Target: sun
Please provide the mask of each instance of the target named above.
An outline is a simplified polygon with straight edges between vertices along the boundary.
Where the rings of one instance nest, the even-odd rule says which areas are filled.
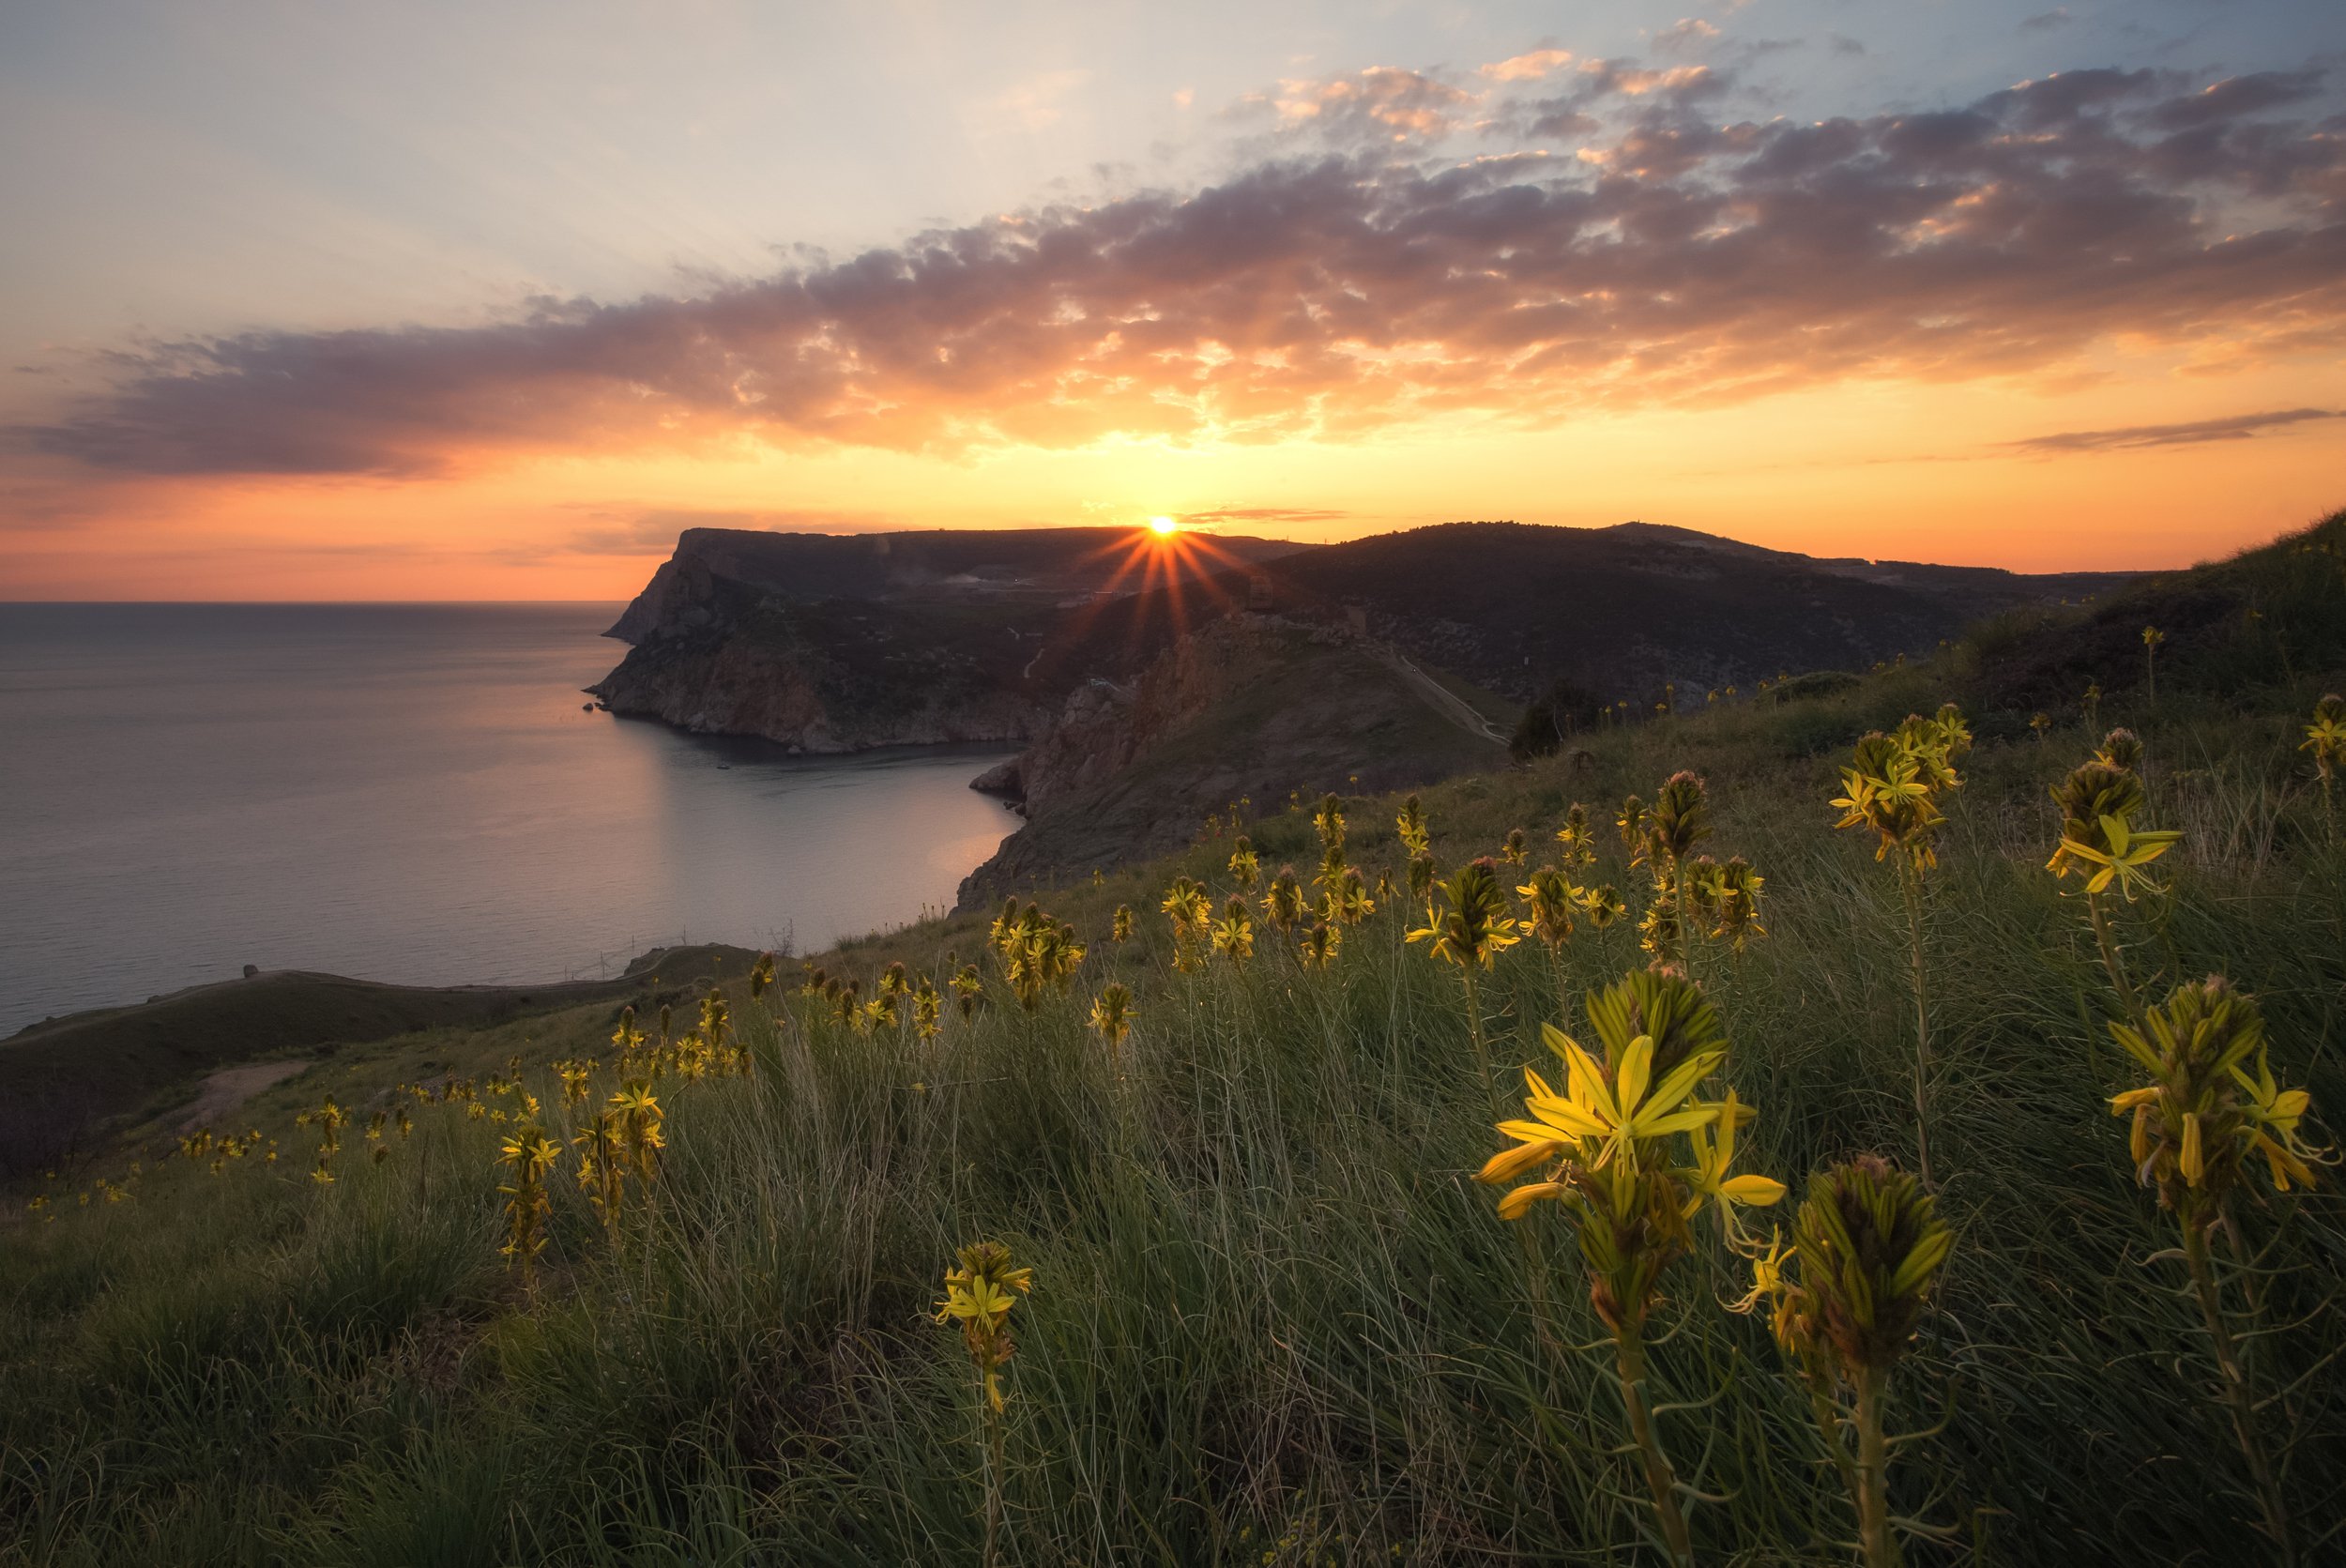
[[[1176,519],[1170,516],[1159,515],[1150,517],[1148,521],[1148,526],[1152,532],[1161,537],[1169,537],[1178,531],[1179,525]]]

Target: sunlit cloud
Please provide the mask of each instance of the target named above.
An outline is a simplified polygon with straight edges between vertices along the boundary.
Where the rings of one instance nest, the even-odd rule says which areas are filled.
[[[2346,343],[2346,135],[2319,114],[2316,73],[2262,73],[2208,83],[2156,71],[2082,70],[2030,80],[1955,109],[1800,122],[1725,114],[1733,79],[1701,65],[1655,69],[1542,50],[1481,69],[1487,90],[1394,68],[1286,84],[1263,100],[1282,121],[1344,129],[1196,188],[1031,208],[687,296],[539,300],[523,316],[484,327],[257,332],[151,345],[116,356],[112,388],[12,436],[84,467],[136,474],[458,476],[536,455],[680,452],[720,456],[842,448],[952,457],[1011,448],[1066,450],[1115,440],[1242,446],[1292,439],[1349,442],[1431,419],[1543,429],[1582,414],[1722,406],[1842,382],[2065,375],[2110,343],[2211,353],[2236,364]],[[1506,126],[1500,156],[1443,150],[1443,138],[1486,139]]]
[[[1379,66],[1331,80],[1288,80],[1268,99],[1280,120],[1289,125],[1308,124],[1330,141],[1363,140],[1402,142],[1435,139],[1452,132],[1479,103],[1477,96],[1417,71]]]
[[[1686,53],[1707,48],[1720,38],[1721,30],[1714,24],[1700,18],[1684,18],[1654,36],[1654,47],[1668,53]]]
[[[1539,80],[1570,64],[1575,57],[1570,51],[1546,47],[1480,67],[1479,74],[1495,81],[1508,83]]]

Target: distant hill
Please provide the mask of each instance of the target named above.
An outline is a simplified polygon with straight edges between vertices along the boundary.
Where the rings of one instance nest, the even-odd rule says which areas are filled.
[[[1453,523],[1318,547],[1251,537],[1189,536],[1167,545],[1128,529],[934,530],[845,537],[693,528],[610,632],[634,647],[595,691],[611,708],[705,732],[758,735],[812,752],[952,740],[1029,741],[1089,679],[1129,680],[1181,637],[1267,595],[1280,614],[1344,626],[1361,610],[1371,635],[1503,696],[1527,702],[1560,676],[1643,708],[1667,680],[1694,690],[1926,651],[1987,615],[2108,592],[2126,579],[2116,572],[2030,576],[1986,569],[1815,558],[1642,523],[1592,530],[1503,523]]]
[[[2110,592],[2128,580],[2125,573],[2018,574],[1992,569],[1824,559],[1752,546],[1688,530],[1640,524],[1585,529],[1499,523],[1454,523],[1380,535],[1272,561],[1261,567],[1284,605],[1331,615],[1345,603],[1365,607],[1371,633],[1488,689],[1526,702],[1561,675],[1605,697],[1647,706],[1666,681],[1694,693],[1784,673],[1862,668],[1901,653],[1925,654],[1977,619],[2026,604],[2051,604]]]

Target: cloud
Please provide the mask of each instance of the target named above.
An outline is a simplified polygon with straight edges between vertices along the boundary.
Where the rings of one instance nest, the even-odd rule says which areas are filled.
[[[2056,434],[2005,443],[2007,449],[2046,455],[2132,449],[2250,439],[2260,431],[2346,417],[2346,411],[2303,408],[2171,424]]]
[[[2220,353],[2235,362],[2346,343],[2346,134],[2275,115],[2313,93],[2312,77],[2237,77],[2205,86],[2157,71],[2083,70],[2025,82],[1953,109],[1809,121],[1732,118],[1718,73],[1601,60],[1573,67],[1565,95],[1486,103],[1421,72],[1365,71],[1293,95],[1382,139],[1420,112],[1463,124],[1577,115],[1570,152],[1531,145],[1464,160],[1376,144],[1266,159],[1205,187],[1029,209],[682,297],[543,300],[495,326],[253,332],[147,345],[112,358],[113,386],[12,438],[92,467],[143,473],[437,474],[537,455],[862,447],[948,455],[1021,445],[1061,449],[1118,437],[1186,443],[1357,438],[1419,421],[1464,417],[1544,428],[1588,410],[1722,405],[1846,379],[2063,375],[2106,343]]]
[[[1708,48],[1720,37],[1720,29],[1707,21],[1698,18],[1684,18],[1654,36],[1654,47],[1666,53],[1690,53]]]
[[[2018,25],[2018,31],[2025,33],[2046,33],[2071,26],[2073,20],[2066,7],[2057,7],[2050,10],[2024,19]]]
[[[1575,57],[1571,52],[1553,48],[1544,48],[1480,67],[1479,74],[1493,81],[1510,83],[1539,80],[1570,64]]]
[[[1288,80],[1275,92],[1246,100],[1250,106],[1268,106],[1285,129],[1310,129],[1323,145],[1341,147],[1373,144],[1435,140],[1449,134],[1479,105],[1476,96],[1420,71],[1379,66],[1339,78]]]
[[[2262,72],[2231,77],[2161,105],[2149,115],[2151,122],[2163,129],[2181,130],[2217,125],[2308,100],[2319,92],[2323,72],[2310,69],[2294,72]]]
[[[1313,524],[1342,521],[1354,515],[1350,511],[1336,510],[1267,507],[1261,508],[1225,508],[1179,513],[1178,519],[1186,525],[1209,527],[1236,524],[1281,523],[1289,524],[1306,523]]]

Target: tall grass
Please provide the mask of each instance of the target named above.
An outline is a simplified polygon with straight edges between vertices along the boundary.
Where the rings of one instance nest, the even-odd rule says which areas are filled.
[[[656,1196],[616,1250],[563,1165],[532,1299],[498,1257],[497,1127],[431,1108],[386,1165],[346,1158],[333,1186],[307,1183],[299,1157],[215,1179],[174,1164],[137,1197],[0,1233],[0,1549],[35,1563],[884,1563],[975,1561],[985,1524],[966,1359],[927,1318],[956,1244],[995,1236],[1033,1270],[1002,1429],[1006,1562],[1623,1562],[1659,1552],[1639,1475],[1623,1451],[1612,1359],[1550,1205],[1521,1246],[1470,1176],[1498,1146],[1455,976],[1401,939],[1416,912],[1387,906],[1348,934],[1333,968],[1309,971],[1268,930],[1255,962],[1177,974],[1162,920],[1104,941],[1113,905],[1149,908],[1176,871],[1227,891],[1226,844],[1048,900],[1092,945],[1077,984],[1028,1014],[1007,996],[924,1044],[907,1028],[856,1034],[800,998],[734,1009],[755,1074],[660,1087],[670,1141]],[[2051,830],[2043,793],[2090,738],[2070,728],[2046,743],[1985,733],[1942,835],[1928,956],[1940,1059],[1929,1135],[1941,1211],[1961,1239],[1899,1380],[1899,1413],[1935,1430],[1901,1454],[1889,1508],[1939,1532],[1908,1542],[1910,1561],[2239,1562],[2256,1503],[2218,1410],[2194,1305],[2152,1256],[2172,1244],[2103,1102],[2123,1081],[2091,933],[2042,868]],[[1700,973],[1734,1040],[1731,1087],[1763,1110],[1738,1165],[1790,1181],[1858,1149],[1912,1155],[1908,923],[1867,848],[1832,831],[1830,753],[1938,699],[1923,672],[1900,672],[1821,706],[1720,710],[1605,738],[1592,760],[1425,792],[1445,867],[1688,766],[1706,775],[1718,845],[1765,869],[1767,936],[1744,955],[1706,951]],[[2263,999],[2277,1068],[2332,1107],[2346,1094],[2335,1040],[2346,959],[2331,927],[2338,872],[2282,713],[2236,713],[2169,690],[2148,735],[2155,810],[2190,833],[2167,900],[2119,915],[2132,961],[2161,984],[2219,969]],[[1719,1310],[1750,1283],[1743,1261],[1708,1246],[1678,1266],[1653,1322],[1652,1401],[1701,1559],[1763,1563],[1844,1560],[1853,1530],[1847,1498],[1761,1323]],[[2248,1341],[2307,1560],[2338,1549],[2346,1430],[2336,1367],[2346,1218],[2331,1187],[2242,1210],[2265,1331]],[[1554,960],[1525,943],[1479,979],[1487,1048],[1504,1083],[1561,1015]],[[943,977],[982,945],[977,925],[957,920],[825,959],[871,979],[889,956]],[[1560,959],[1572,997],[1643,961],[1628,926],[1576,936]],[[1354,810],[1353,858],[1404,880],[1389,805]],[[1137,1023],[1113,1063],[1086,1015],[1106,981],[1131,985]],[[1296,811],[1252,825],[1267,861],[1308,848],[1309,816]],[[566,1141],[576,1116],[539,1067],[546,1131]]]

